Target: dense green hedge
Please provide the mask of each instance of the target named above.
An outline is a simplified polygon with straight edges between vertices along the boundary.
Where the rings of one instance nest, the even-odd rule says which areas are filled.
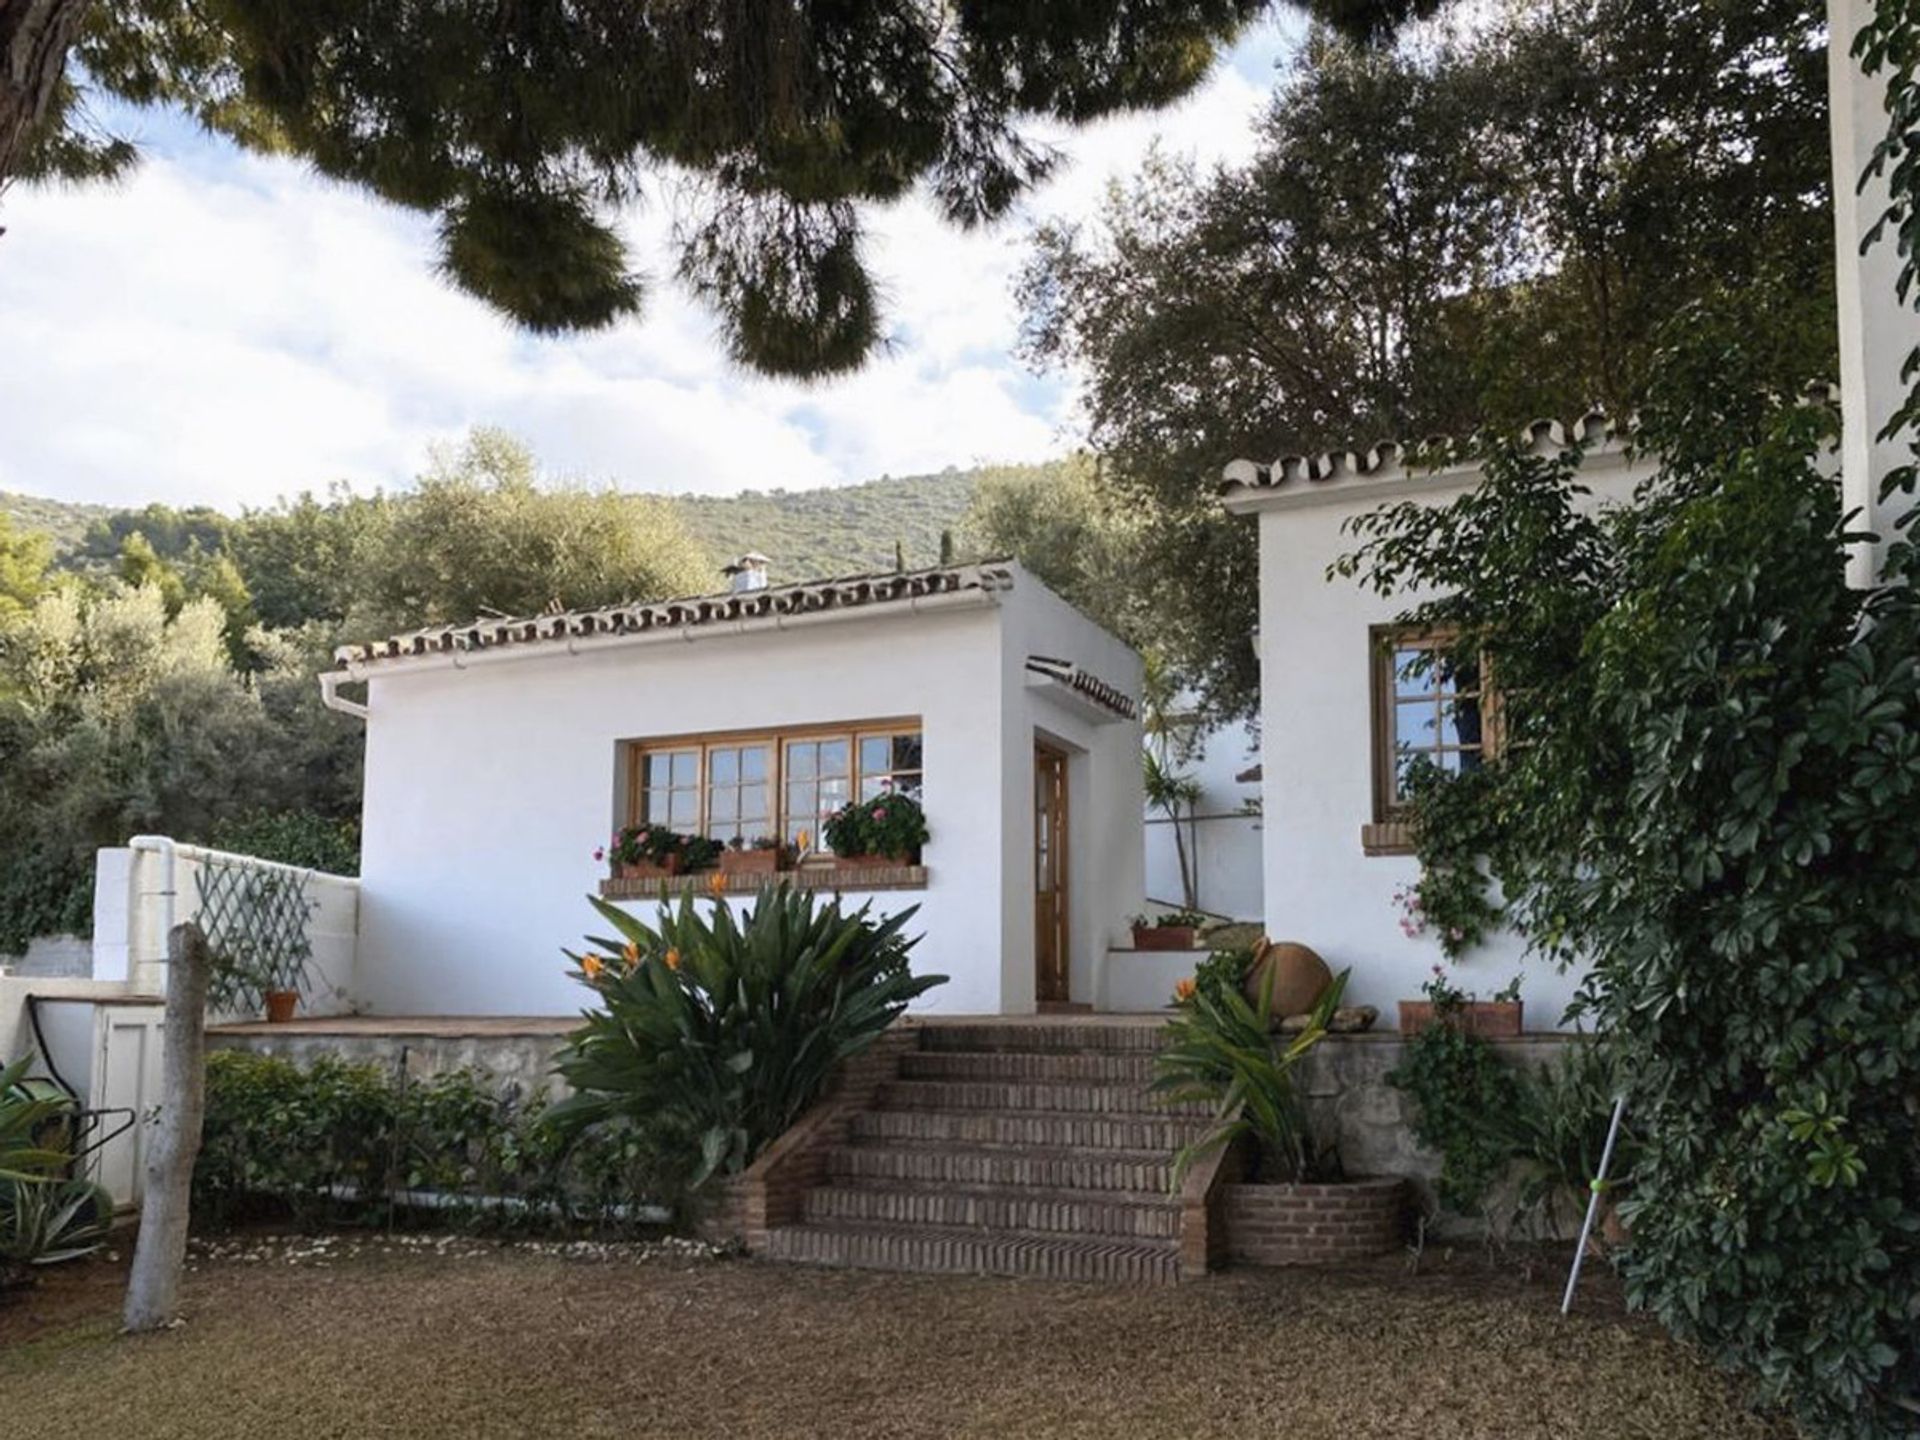
[[[393,1191],[418,1190],[463,1197],[470,1203],[433,1211],[434,1223],[481,1229],[624,1230],[644,1226],[632,1208],[649,1202],[680,1210],[675,1167],[662,1162],[640,1131],[615,1121],[583,1131],[553,1125],[544,1099],[494,1089],[470,1072],[458,1071],[422,1080],[325,1055],[306,1068],[281,1058],[224,1050],[208,1056],[206,1120],[192,1188],[195,1222],[217,1228],[268,1214],[287,1214],[303,1225],[391,1219]],[[490,1197],[507,1197],[518,1204],[485,1204]]]

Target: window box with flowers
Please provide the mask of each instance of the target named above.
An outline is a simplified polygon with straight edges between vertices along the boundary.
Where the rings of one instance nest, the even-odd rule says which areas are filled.
[[[720,843],[703,837],[678,833],[661,826],[640,825],[627,827],[615,833],[609,846],[597,851],[594,858],[609,861],[614,878],[633,879],[657,879],[698,872],[712,867],[725,849]]]
[[[826,818],[821,834],[841,867],[866,869],[878,866],[919,864],[921,849],[930,836],[924,812],[917,798],[888,786],[873,798],[851,801]]]

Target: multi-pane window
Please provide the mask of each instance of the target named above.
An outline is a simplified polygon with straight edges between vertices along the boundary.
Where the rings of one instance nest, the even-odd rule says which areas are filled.
[[[706,835],[725,842],[737,838],[748,842],[774,834],[771,783],[771,746],[765,742],[709,746],[706,751]]]
[[[817,839],[823,820],[845,805],[851,794],[852,776],[852,737],[840,737],[786,741],[784,765],[785,785],[783,832],[790,842],[803,832]]]
[[[859,745],[860,792],[862,799],[870,799],[889,791],[909,794],[917,799],[921,796],[923,775],[921,734],[916,730],[862,736]]]
[[[1478,768],[1489,748],[1488,715],[1490,696],[1484,691],[1483,668],[1480,662],[1451,654],[1446,634],[1384,631],[1375,635],[1374,691],[1375,701],[1375,810],[1378,821],[1392,819],[1403,811],[1408,799],[1408,779],[1418,765],[1427,764],[1452,775]]]
[[[778,733],[684,738],[659,742],[638,742],[633,746],[634,818],[725,841],[777,835],[792,843],[804,832],[812,846],[820,847],[822,822],[856,795],[864,799],[895,792],[921,797],[924,772],[922,734],[916,722],[900,722]]]
[[[688,830],[697,824],[701,811],[700,771],[701,753],[696,747],[648,751],[644,757],[642,799],[638,817],[643,823],[666,825],[675,830]]]

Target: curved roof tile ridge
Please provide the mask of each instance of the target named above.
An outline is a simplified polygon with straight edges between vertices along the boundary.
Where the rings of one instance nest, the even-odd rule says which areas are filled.
[[[741,620],[816,613],[973,590],[992,594],[1013,588],[1014,574],[1010,560],[996,559],[909,572],[880,572],[807,581],[740,592],[721,592],[522,617],[491,617],[421,628],[364,644],[339,646],[334,654],[338,663],[368,663],[445,653],[462,653],[537,642],[722,624]]]
[[[1430,459],[1435,470],[1463,461],[1472,437],[1435,435],[1413,442],[1383,438],[1363,450],[1331,449],[1310,453],[1286,452],[1268,461],[1238,457],[1223,467],[1217,490],[1223,496],[1244,491],[1267,491],[1294,486],[1324,484],[1346,477],[1364,479],[1421,468]],[[1639,411],[1631,411],[1617,419],[1605,407],[1594,404],[1573,418],[1539,417],[1519,430],[1516,439],[1535,453],[1559,452],[1570,448],[1630,444],[1643,426]],[[1794,396],[1796,403],[1834,405],[1840,400],[1839,386],[1826,379],[1809,379]]]

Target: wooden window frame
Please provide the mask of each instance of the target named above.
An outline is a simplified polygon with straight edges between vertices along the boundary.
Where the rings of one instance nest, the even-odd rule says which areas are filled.
[[[621,741],[627,761],[627,788],[624,811],[626,825],[639,824],[644,811],[647,759],[650,754],[693,749],[697,754],[698,817],[691,834],[711,834],[709,759],[712,750],[766,744],[770,753],[766,784],[769,791],[769,825],[773,834],[784,839],[790,830],[787,809],[787,747],[790,742],[843,739],[848,743],[848,799],[858,798],[863,775],[859,754],[860,740],[911,733],[922,736],[922,767],[917,773],[925,786],[924,727],[921,716],[898,716],[834,723],[690,733]],[[807,816],[805,825],[816,848],[823,848],[819,835],[820,816]]]
[[[1389,623],[1369,627],[1370,751],[1372,786],[1372,816],[1362,827],[1362,848],[1367,855],[1410,855],[1416,851],[1406,805],[1393,799],[1397,766],[1397,703],[1395,651],[1406,648],[1445,649],[1458,635],[1451,627],[1423,627]],[[1498,696],[1488,659],[1483,655],[1480,662],[1478,696],[1482,736],[1477,746],[1456,748],[1477,750],[1484,760],[1497,756],[1501,742]]]

